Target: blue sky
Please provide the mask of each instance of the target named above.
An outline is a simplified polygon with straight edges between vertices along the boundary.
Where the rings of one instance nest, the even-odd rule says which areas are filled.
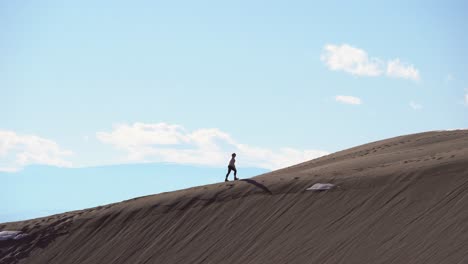
[[[0,170],[16,171],[33,164],[80,167],[122,163],[161,162],[225,167],[231,152],[238,152],[238,165],[274,169],[371,141],[421,131],[468,127],[468,50],[466,1],[361,1],[351,3],[340,1],[88,1],[3,1],[0,6]]]

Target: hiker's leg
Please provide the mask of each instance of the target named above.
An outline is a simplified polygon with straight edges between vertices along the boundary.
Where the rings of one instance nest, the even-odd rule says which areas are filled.
[[[235,168],[231,169],[234,171],[234,177],[236,180],[237,176],[237,169]]]
[[[231,171],[231,169],[232,168],[228,167],[228,171],[226,175],[226,179],[227,179]]]

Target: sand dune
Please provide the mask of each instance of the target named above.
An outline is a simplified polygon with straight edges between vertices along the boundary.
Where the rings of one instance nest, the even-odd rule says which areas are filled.
[[[0,224],[0,230],[20,230],[29,235],[18,240],[0,241],[0,263],[256,263],[468,263],[468,130],[429,132],[398,137],[363,145],[290,167],[241,181],[215,184],[138,198],[114,204],[26,221]],[[318,182],[336,184],[336,188],[323,192],[305,191],[309,187]]]

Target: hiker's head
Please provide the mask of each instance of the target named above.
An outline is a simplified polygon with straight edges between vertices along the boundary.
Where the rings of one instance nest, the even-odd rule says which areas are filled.
[[[232,157],[236,157],[236,153],[232,153]]]

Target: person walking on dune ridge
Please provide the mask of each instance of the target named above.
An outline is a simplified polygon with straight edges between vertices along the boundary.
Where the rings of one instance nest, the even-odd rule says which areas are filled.
[[[235,165],[235,161],[236,153],[232,153],[232,157],[229,163],[228,167],[228,171],[225,178],[225,182],[229,182],[228,177],[232,169],[233,172],[234,170],[234,180],[238,180],[237,175],[237,171]]]

